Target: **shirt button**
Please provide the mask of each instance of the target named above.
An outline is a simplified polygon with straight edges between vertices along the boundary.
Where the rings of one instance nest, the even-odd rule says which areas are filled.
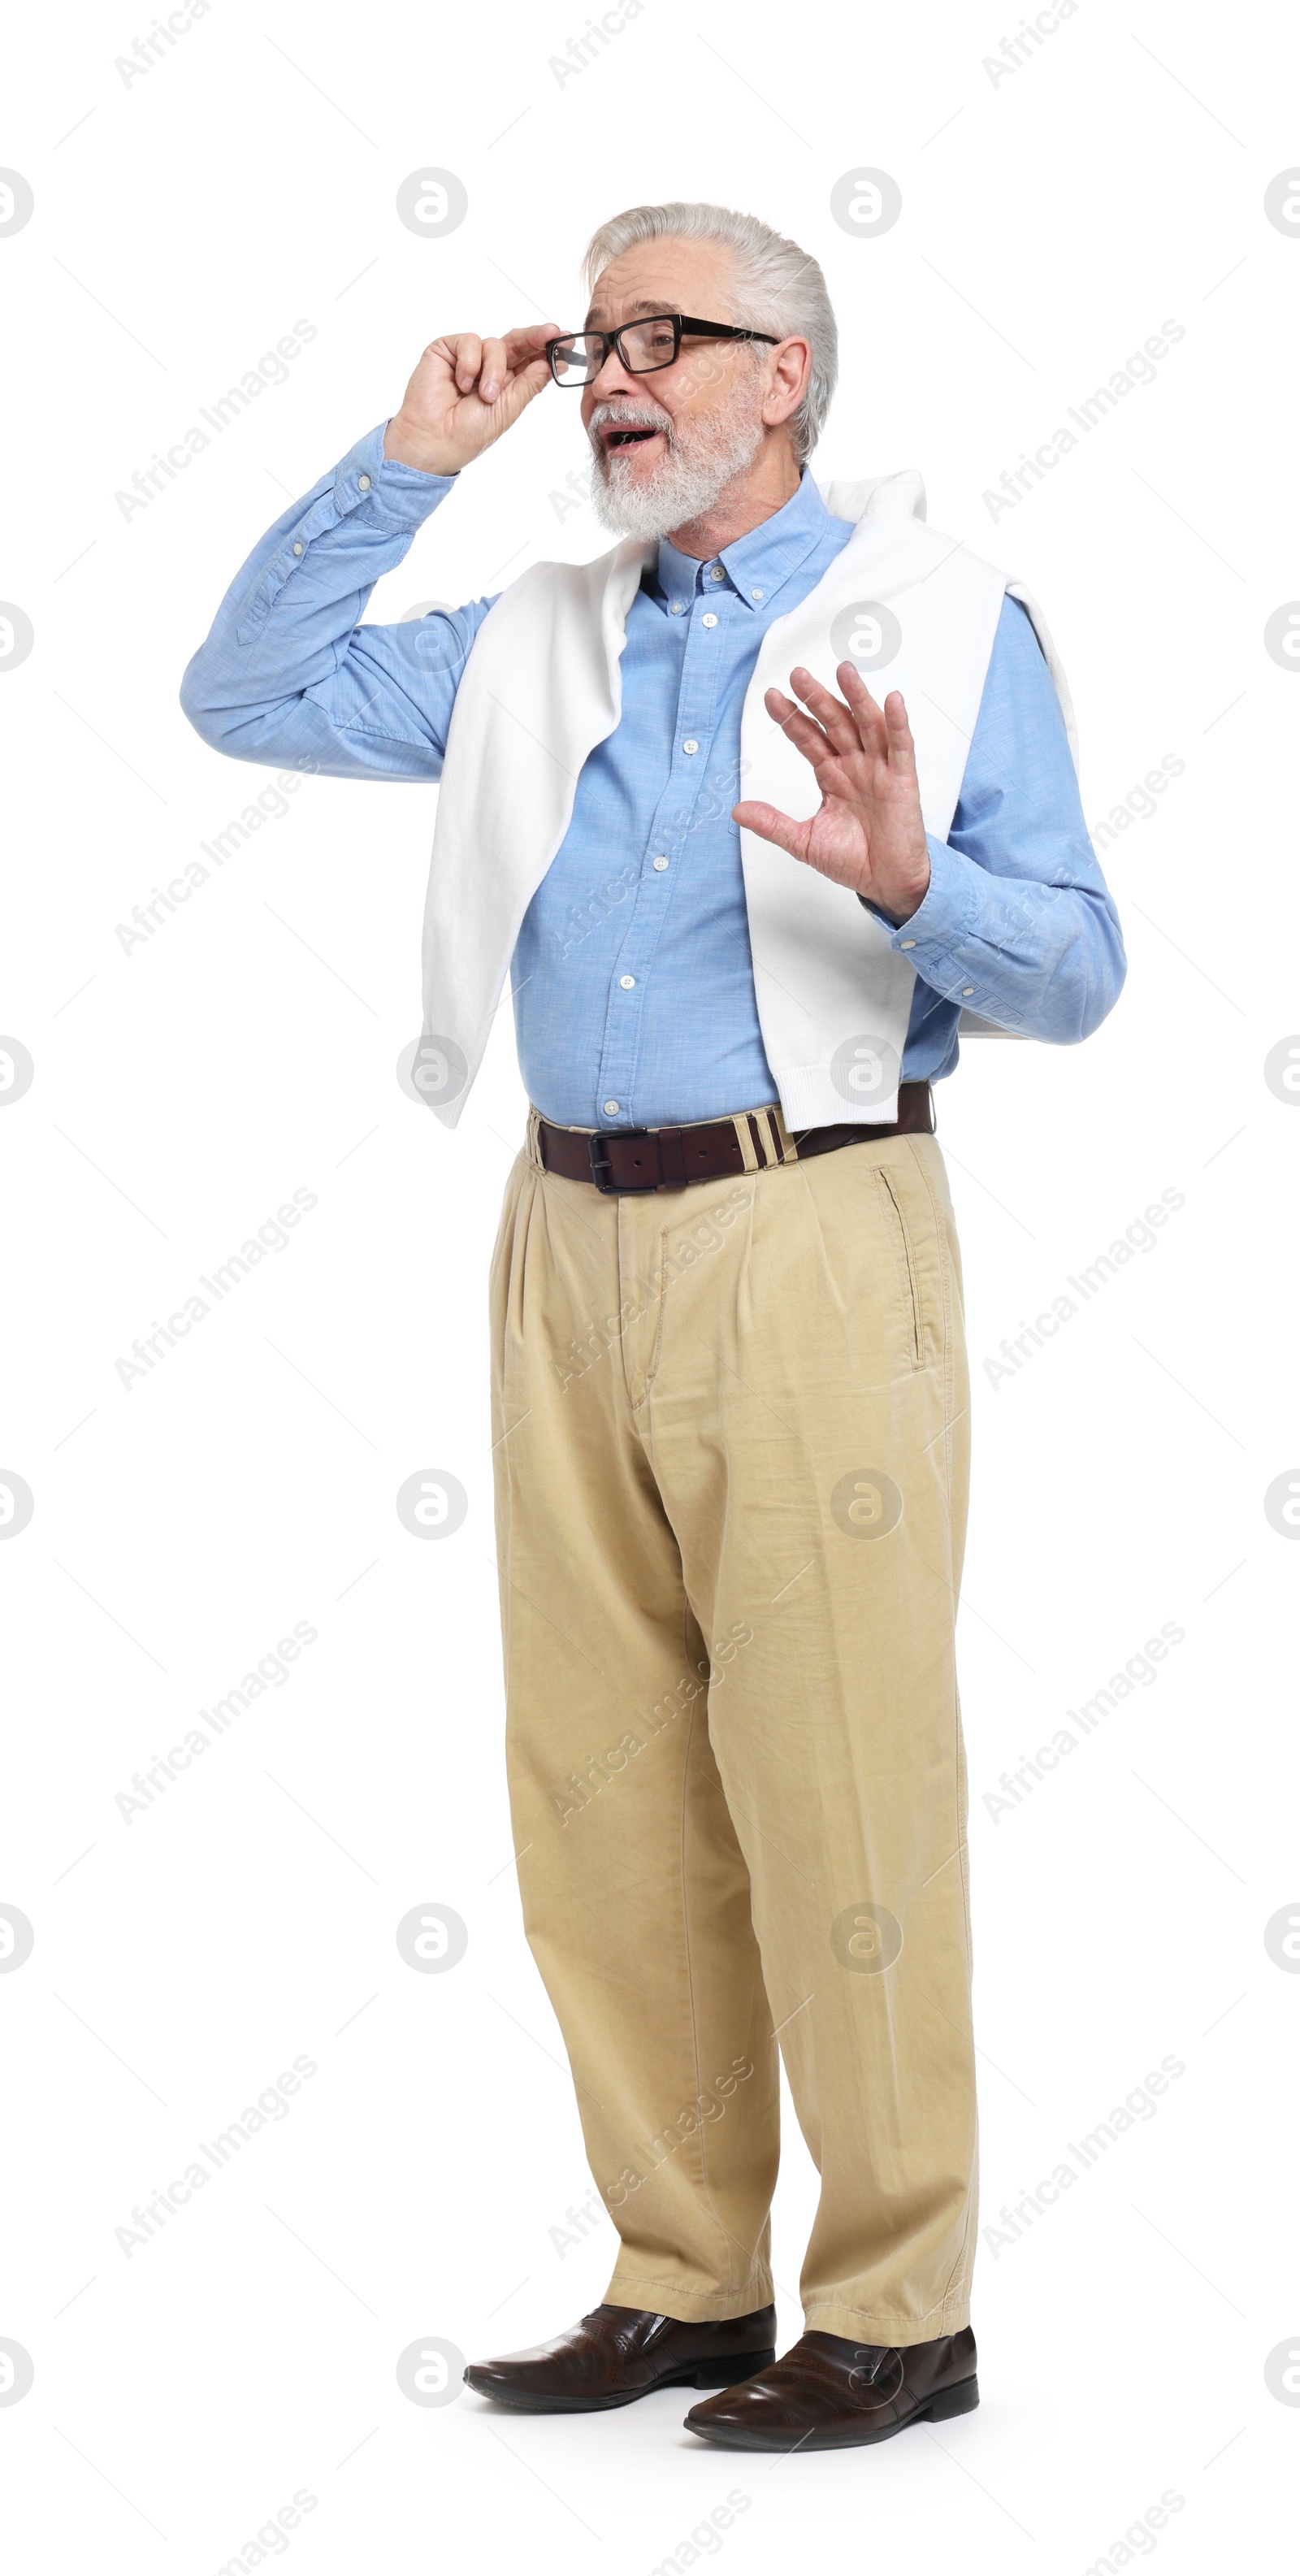
[[[304,550],[302,542],[295,541],[292,550],[295,556],[301,556]]]
[[[962,989],[962,998],[969,998],[973,993],[975,988],[969,986]]]
[[[765,597],[765,592],[760,588],[751,589],[750,596],[755,601],[760,601]]]
[[[603,1114],[610,1116],[618,1114],[620,1105],[617,1100],[607,1100],[603,1105]]]
[[[660,872],[665,871],[669,865],[667,856],[656,856],[652,863],[655,871]]]
[[[670,614],[675,615],[681,615],[684,611],[685,603],[679,600],[673,600],[670,604]]]
[[[633,989],[635,985],[635,978],[630,975],[623,975],[620,979],[620,985],[622,989],[629,990]]]
[[[367,475],[362,474],[358,480],[358,487],[360,491],[365,492],[371,488],[371,478]]]
[[[900,949],[910,949],[915,947],[916,943],[915,939],[908,939],[900,942]]]
[[[704,627],[711,629],[717,625],[718,621],[715,613],[705,613],[702,620]]]
[[[725,570],[720,564],[716,564],[710,568],[709,577],[713,582],[721,582],[725,577]]]
[[[698,740],[691,738],[684,741],[682,747],[684,754],[693,755],[699,750]]]

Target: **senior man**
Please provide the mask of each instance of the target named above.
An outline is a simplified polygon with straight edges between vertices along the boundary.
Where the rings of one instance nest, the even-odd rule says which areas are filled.
[[[969,1475],[959,1247],[933,1118],[932,1085],[956,1068],[960,1014],[1058,1044],[1086,1038],[1112,1006],[1125,972],[1119,926],[1081,817],[1063,680],[1040,616],[1004,575],[925,525],[921,478],[908,471],[819,488],[806,469],[836,383],[836,325],[818,263],[750,215],[677,202],[616,216],[590,244],[586,325],[444,336],[425,349],[398,410],[276,521],[238,575],[184,681],[183,705],[206,741],[239,759],[441,784],[426,921],[424,1030],[415,1077],[449,1128],[463,1109],[508,972],[530,1119],[507,1188],[491,1273],[495,1461],[510,1793],[527,1934],[566,2040],[591,2168],[622,2243],[605,2302],[550,2344],[466,2371],[485,2397],[534,2412],[608,2409],[669,2383],[714,2391],[685,2420],[711,2442],[762,2450],[853,2446],[978,2403],[969,2296],[975,2237],[976,2144],[964,1762],[953,1647]],[[579,394],[597,516],[623,540],[595,563],[532,566],[499,597],[390,627],[359,624],[371,590],[471,465],[549,384]],[[782,2059],[822,2189],[801,2278],[806,2332],[778,2362],[768,2245]]]

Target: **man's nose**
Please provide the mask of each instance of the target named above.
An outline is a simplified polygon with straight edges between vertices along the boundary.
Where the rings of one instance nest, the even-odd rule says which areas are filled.
[[[609,399],[618,394],[627,395],[636,393],[638,381],[624,366],[615,349],[611,346],[596,377],[591,381],[588,390],[594,400]]]

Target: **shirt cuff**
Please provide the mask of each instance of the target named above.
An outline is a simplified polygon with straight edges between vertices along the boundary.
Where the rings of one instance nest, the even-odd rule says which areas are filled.
[[[978,1010],[978,988],[969,981],[969,956],[961,955],[975,928],[971,863],[931,834],[926,835],[932,875],[925,896],[915,912],[901,924],[890,923],[875,905],[866,904],[888,933],[893,950],[904,954],[929,987],[944,998]]]
[[[389,422],[385,419],[358,441],[336,470],[334,493],[341,514],[346,514],[359,500],[369,500],[372,522],[415,533],[450,491],[456,477],[431,474],[383,456],[383,442]]]

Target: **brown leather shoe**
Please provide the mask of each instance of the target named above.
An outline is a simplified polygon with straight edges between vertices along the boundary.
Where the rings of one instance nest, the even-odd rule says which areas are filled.
[[[807,2332],[787,2355],[746,2383],[691,2409],[685,2427],[720,2446],[759,2451],[830,2450],[882,2441],[913,2421],[937,2421],[969,2411],[979,2405],[975,2339],[968,2326],[952,2335],[901,2348],[863,2345],[816,2330]]]
[[[659,2313],[602,2304],[550,2343],[464,2369],[465,2382],[479,2393],[513,2408],[531,2411],[592,2411],[625,2405],[667,2384],[726,2389],[764,2369],[774,2360],[776,2320],[774,2306],[741,2318],[693,2324]]]

